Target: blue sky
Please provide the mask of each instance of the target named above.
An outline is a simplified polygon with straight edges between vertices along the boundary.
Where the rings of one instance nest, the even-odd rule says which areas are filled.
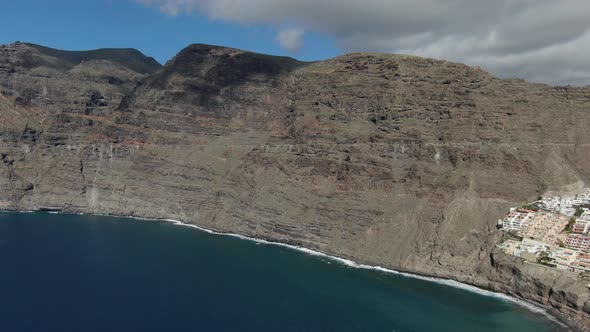
[[[135,48],[163,63],[175,55],[178,51],[192,43],[202,43],[227,46],[264,53],[290,56],[303,60],[318,60],[332,57],[341,53],[334,45],[333,40],[318,33],[307,33],[304,37],[304,46],[296,52],[288,52],[277,44],[277,28],[267,24],[241,24],[212,20],[197,13],[181,14],[174,16],[167,15],[158,10],[130,0],[22,0],[20,1],[7,1],[2,4],[2,13],[0,21],[0,45],[17,41],[31,42],[55,48],[71,50],[81,50],[107,47],[124,48]]]

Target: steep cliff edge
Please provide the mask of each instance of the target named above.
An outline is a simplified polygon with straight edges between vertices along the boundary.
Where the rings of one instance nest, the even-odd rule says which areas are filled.
[[[60,66],[52,65],[72,56],[57,55],[26,43],[0,47],[0,153],[0,207],[7,209],[57,208],[69,211],[177,219],[213,229],[301,245],[359,261],[423,274],[439,276],[505,292],[552,307],[570,317],[589,321],[590,292],[581,278],[559,279],[555,273],[503,257],[493,250],[500,237],[494,224],[510,208],[546,192],[590,183],[590,138],[586,130],[590,125],[590,88],[553,87],[516,80],[500,80],[477,68],[449,62],[408,56],[365,53],[349,54],[326,61],[310,63],[207,45],[190,45],[160,69],[147,73],[108,56]],[[137,53],[132,63],[151,60]],[[43,58],[31,65],[27,59]]]

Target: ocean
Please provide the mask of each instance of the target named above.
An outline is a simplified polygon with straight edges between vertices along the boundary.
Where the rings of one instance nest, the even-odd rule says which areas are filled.
[[[229,236],[217,235],[167,222],[137,220],[125,218],[37,213],[0,213],[0,331],[309,331],[559,331],[565,329],[542,313],[533,311],[497,296],[489,296],[449,285],[373,269],[360,269],[327,257],[307,254],[287,247],[255,242]]]

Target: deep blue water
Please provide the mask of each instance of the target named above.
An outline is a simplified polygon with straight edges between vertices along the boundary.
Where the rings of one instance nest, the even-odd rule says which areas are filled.
[[[121,218],[33,213],[0,213],[0,331],[279,331],[553,331],[559,327],[544,317],[506,301],[427,281],[376,271],[355,269],[327,259],[309,255],[283,247],[256,243],[231,237],[214,235],[169,223],[142,221]]]

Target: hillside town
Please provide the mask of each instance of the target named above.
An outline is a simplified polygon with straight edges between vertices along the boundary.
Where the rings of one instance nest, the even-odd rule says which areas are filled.
[[[506,233],[508,239],[497,246],[506,253],[520,257],[529,262],[536,263],[558,269],[581,273],[582,272],[590,272],[590,190],[570,196],[559,196],[545,199],[541,198],[534,202],[521,207],[512,208],[509,214],[498,222],[498,227]]]

